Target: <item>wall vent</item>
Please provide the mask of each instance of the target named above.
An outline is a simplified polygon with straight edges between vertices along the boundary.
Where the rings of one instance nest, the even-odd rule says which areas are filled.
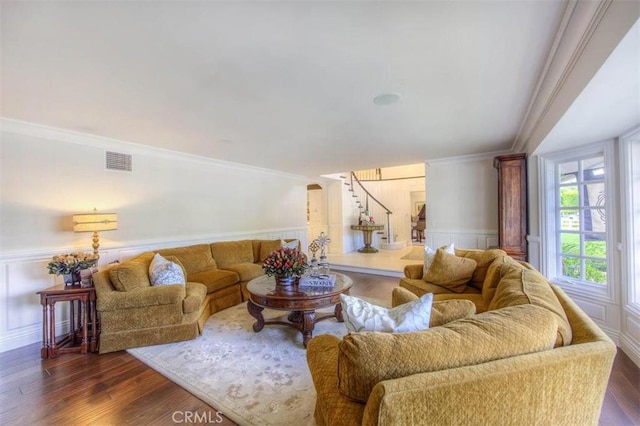
[[[124,154],[120,153],[107,151],[106,154],[106,168],[110,170],[128,171],[131,172],[132,170],[132,156],[128,154]]]

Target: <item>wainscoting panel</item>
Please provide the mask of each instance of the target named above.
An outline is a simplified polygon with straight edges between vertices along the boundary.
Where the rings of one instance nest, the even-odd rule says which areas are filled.
[[[430,247],[435,248],[454,243],[454,246],[459,248],[478,249],[486,249],[497,245],[498,238],[497,231],[471,231],[467,232],[445,231],[430,231],[428,229],[425,233],[425,244]]]
[[[625,352],[635,363],[636,365],[640,366],[640,322],[635,316],[628,312],[625,312],[625,316],[623,332],[620,339],[619,345]]]
[[[42,251],[0,256],[0,353],[42,340],[42,309],[37,292],[62,282],[62,277],[49,275],[46,266],[53,255],[66,253],[79,250],[66,248],[61,250],[51,250],[50,254]],[[126,245],[105,247],[101,252],[100,267],[116,261],[122,262],[143,252],[169,247],[178,247],[210,242],[249,239],[282,239],[287,238],[300,239],[303,248],[307,246],[307,228],[299,228],[270,230],[253,232],[218,235],[196,239],[184,239],[167,242],[131,242]],[[68,303],[57,303],[56,308],[56,328],[61,334],[68,329]]]
[[[588,297],[583,294],[578,292],[571,288],[563,285],[559,285],[565,292],[584,312],[614,340],[617,344],[619,341],[621,326],[621,318],[622,314],[619,306],[614,302],[600,300],[596,297]]]

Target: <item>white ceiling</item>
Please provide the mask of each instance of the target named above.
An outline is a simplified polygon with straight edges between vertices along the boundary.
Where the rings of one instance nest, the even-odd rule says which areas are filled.
[[[531,103],[563,17],[567,1],[331,1],[162,1],[55,1],[2,1],[1,6],[1,116],[230,161],[311,176],[349,170],[390,166],[511,149]],[[372,98],[383,93],[399,93],[402,99],[394,105],[376,106]]]

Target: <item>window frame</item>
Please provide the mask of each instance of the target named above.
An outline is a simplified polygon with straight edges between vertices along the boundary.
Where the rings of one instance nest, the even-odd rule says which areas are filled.
[[[640,182],[636,188],[634,178],[640,175],[640,166],[636,161],[634,165],[634,158],[640,158],[640,126],[620,136],[620,171],[622,216],[624,219],[621,224],[622,236],[622,244],[624,255],[622,261],[622,280],[628,285],[624,286],[626,309],[634,312],[634,314],[640,316],[640,253],[637,249],[637,241],[640,241],[640,221],[636,220],[634,212],[634,205],[640,205]]]
[[[542,203],[541,216],[541,227],[543,239],[542,250],[542,269],[552,282],[571,292],[581,294],[587,297],[596,297],[614,302],[618,299],[617,273],[615,252],[618,246],[616,239],[617,220],[615,212],[617,207],[615,184],[616,175],[614,145],[614,140],[608,140],[541,156],[541,163],[542,171],[539,184],[540,192],[539,196]],[[585,160],[599,155],[603,156],[605,169],[604,184],[606,194],[604,208],[607,213],[606,236],[607,252],[606,256],[607,268],[607,281],[605,285],[578,279],[573,279],[562,275],[562,265],[558,263],[559,255],[560,216],[555,213],[559,211],[558,201],[559,197],[557,191],[560,186],[557,182],[557,169],[558,164],[573,161]]]

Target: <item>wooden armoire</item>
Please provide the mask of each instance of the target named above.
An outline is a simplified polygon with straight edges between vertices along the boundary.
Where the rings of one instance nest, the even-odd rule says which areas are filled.
[[[527,164],[526,153],[519,154],[503,155],[494,158],[494,166],[498,171],[498,195],[499,247],[508,253],[512,257],[519,260],[528,261],[527,242],[526,238],[528,229],[527,204]]]

